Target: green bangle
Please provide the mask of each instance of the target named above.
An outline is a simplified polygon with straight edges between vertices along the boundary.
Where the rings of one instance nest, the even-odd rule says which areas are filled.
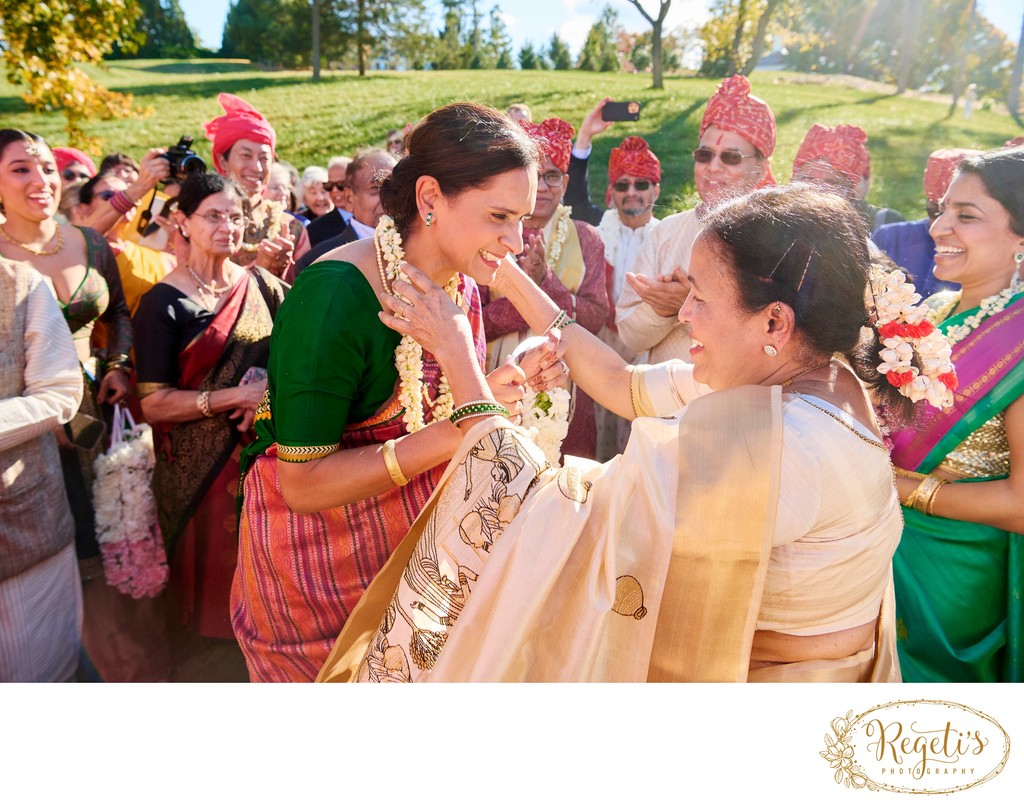
[[[449,418],[452,424],[458,424],[458,422],[468,417],[491,414],[501,415],[505,417],[509,417],[509,411],[504,407],[496,402],[492,403],[479,402],[479,403],[470,404],[454,409]]]

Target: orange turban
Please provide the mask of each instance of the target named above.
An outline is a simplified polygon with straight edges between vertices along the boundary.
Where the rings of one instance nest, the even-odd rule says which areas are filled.
[[[794,174],[802,165],[824,162],[833,170],[845,176],[854,187],[870,176],[870,158],[866,145],[868,138],[867,134],[861,127],[848,125],[839,125],[835,128],[815,123],[807,133],[795,157],[793,167]]]
[[[206,136],[212,141],[212,148],[214,165],[219,173],[226,173],[220,158],[239,140],[246,139],[261,144],[269,145],[272,153],[276,148],[276,132],[263,115],[246,101],[232,94],[220,93],[217,100],[225,111],[224,115],[204,124]]]
[[[708,101],[699,130],[700,137],[711,125],[738,135],[749,142],[767,158],[773,154],[776,141],[776,124],[774,115],[766,102],[750,93],[751,85],[745,76],[737,74],[725,79]]]
[[[655,183],[660,183],[661,175],[660,161],[643,138],[636,136],[632,136],[624,139],[620,145],[611,150],[608,173],[609,179],[609,184],[613,184],[624,174],[629,174],[636,177],[646,178]]]
[[[572,147],[572,143],[575,131],[572,125],[563,119],[552,117],[538,123],[527,121],[518,122],[538,144],[543,154],[549,158],[555,166],[565,174],[568,170]]]
[[[927,201],[934,203],[938,203],[946,192],[961,161],[968,156],[982,154],[977,150],[952,148],[936,150],[928,157],[924,173],[924,185]]]

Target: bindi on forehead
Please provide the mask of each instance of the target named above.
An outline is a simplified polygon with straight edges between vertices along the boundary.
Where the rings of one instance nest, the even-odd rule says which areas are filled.
[[[724,133],[719,133],[719,134],[715,142],[715,146],[719,146],[723,143],[724,137]]]

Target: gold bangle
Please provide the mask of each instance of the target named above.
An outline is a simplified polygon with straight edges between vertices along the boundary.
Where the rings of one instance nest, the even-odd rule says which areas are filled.
[[[895,473],[899,476],[922,481],[927,477],[927,475],[911,470],[904,469],[894,465]]]
[[[904,505],[924,513],[927,505],[937,489],[945,482],[944,479],[929,474],[914,491]]]
[[[211,417],[214,415],[209,403],[210,396],[211,392],[207,390],[200,392],[197,396],[196,404],[197,408],[202,415],[207,418]]]
[[[939,482],[932,491],[924,507],[924,513],[928,516],[934,516],[934,506],[937,496],[938,491],[950,481],[944,479],[938,478]]]
[[[396,443],[394,439],[384,442],[382,450],[383,459],[389,475],[394,484],[400,487],[406,485],[409,481],[404,474],[397,459],[396,447]]]

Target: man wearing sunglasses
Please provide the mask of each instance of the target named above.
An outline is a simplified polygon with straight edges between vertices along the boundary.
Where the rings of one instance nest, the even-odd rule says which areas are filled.
[[[350,224],[352,218],[351,197],[346,185],[346,177],[348,166],[352,163],[352,158],[341,156],[330,157],[327,168],[328,180],[323,183],[324,190],[328,193],[335,206],[333,210],[313,220],[307,228],[307,232],[312,248],[342,234]]]
[[[619,300],[616,322],[620,339],[632,352],[648,352],[648,362],[656,363],[675,358],[689,360],[690,337],[688,327],[678,321],[678,313],[689,291],[688,270],[692,246],[701,226],[700,218],[705,210],[729,198],[775,182],[770,169],[770,159],[775,147],[776,127],[774,115],[766,102],[750,93],[750,84],[746,76],[734,75],[723,82],[709,100],[701,122],[697,147],[692,154],[694,162],[694,180],[700,203],[697,208],[666,217],[653,230],[636,257]]]

